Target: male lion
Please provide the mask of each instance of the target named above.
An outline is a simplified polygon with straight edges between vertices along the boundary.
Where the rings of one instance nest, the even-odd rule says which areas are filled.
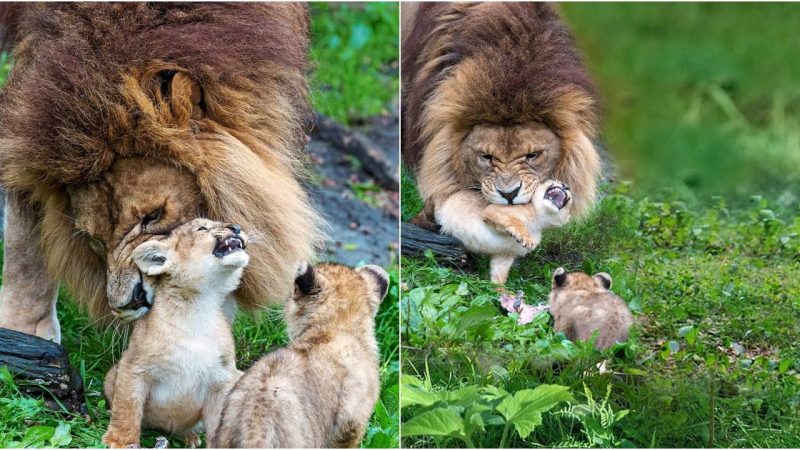
[[[592,140],[596,132],[595,96],[593,87],[569,32],[549,3],[425,3],[403,8],[403,154],[406,165],[416,171],[419,190],[426,207],[417,221],[460,231],[452,234],[473,251],[492,255],[492,281],[504,283],[513,259],[521,253],[469,244],[487,233],[496,233],[495,228],[483,222],[480,212],[487,204],[516,205],[529,203],[539,183],[552,179],[570,185],[573,199],[571,214],[578,217],[586,212],[594,200],[600,161]],[[457,193],[470,200],[451,214],[440,214],[438,209]],[[523,255],[530,250],[520,246]]]
[[[108,316],[109,309],[127,320],[142,316],[153,303],[130,256],[134,247],[154,236],[169,234],[174,227],[200,215],[216,220],[233,221],[255,231],[262,244],[254,248],[237,299],[247,307],[285,299],[291,293],[293,272],[299,261],[309,259],[320,236],[317,216],[300,184],[300,158],[305,139],[303,126],[309,115],[306,78],[309,13],[304,5],[267,3],[213,4],[122,3],[102,4],[51,4],[4,4],[0,10],[4,43],[14,48],[14,66],[0,99],[0,181],[8,192],[3,288],[0,292],[0,326],[60,341],[60,332],[55,313],[56,288],[59,281],[97,317]]]

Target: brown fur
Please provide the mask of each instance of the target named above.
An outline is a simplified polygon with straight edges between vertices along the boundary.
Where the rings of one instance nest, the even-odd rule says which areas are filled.
[[[374,317],[387,289],[388,277],[381,267],[367,266],[354,270],[343,265],[323,264],[314,268],[302,269],[297,279],[294,299],[286,304],[285,314],[290,340],[290,346],[267,354],[245,373],[228,395],[212,447],[241,448],[358,447],[379,393],[378,358],[374,327]]]
[[[141,271],[145,274],[145,288],[153,292],[155,301],[152,311],[135,323],[129,344],[118,364],[111,368],[104,382],[104,391],[112,410],[111,421],[102,442],[112,447],[139,446],[141,427],[157,428],[181,435],[192,446],[200,444],[196,433],[200,419],[209,431],[208,438],[212,438],[226,394],[241,374],[235,367],[235,354],[231,326],[233,301],[230,296],[237,286],[249,258],[244,249],[224,254],[215,253],[219,243],[234,236],[241,238],[246,246],[247,236],[230,229],[229,225],[202,219],[195,219],[177,228],[165,239],[147,241],[136,247],[132,257]]]
[[[558,147],[529,169],[531,181],[559,180],[573,186],[576,216],[585,213],[594,200],[600,160],[591,140],[596,134],[595,92],[571,36],[551,4],[529,2],[508,3],[422,3],[414,10],[413,29],[404,33],[402,74],[403,84],[403,156],[407,165],[417,170],[418,184],[428,215],[446,198],[459,190],[476,188],[485,180],[476,175],[476,155],[465,143],[478,127],[490,127],[496,130],[495,134],[480,144],[482,152],[493,144],[498,152],[509,146],[502,129],[547,127],[558,139]],[[501,164],[522,164],[523,143],[538,144],[526,137],[517,141],[513,155]]]
[[[136,280],[129,253],[137,243],[170,230],[190,217],[202,214],[213,219],[235,221],[256,232],[268,244],[253,250],[253,259],[237,297],[245,307],[283,300],[290,294],[293,267],[312,256],[315,244],[320,241],[319,221],[300,185],[300,153],[305,141],[303,126],[309,115],[306,85],[308,17],[306,6],[291,3],[187,4],[142,3],[60,4],[7,4],[2,7],[6,41],[14,43],[15,65],[0,99],[0,181],[10,192],[22,195],[38,216],[40,244],[52,278],[65,280],[70,291],[96,315],[105,315],[109,303],[117,309],[129,302]],[[164,215],[149,226],[141,226],[143,217],[164,206]]]
[[[598,335],[594,345],[599,349],[605,349],[617,342],[627,341],[630,327],[633,323],[633,317],[624,300],[610,292],[611,278],[607,273],[600,273],[590,276],[581,272],[568,273],[562,268],[558,268],[554,273],[551,293],[549,297],[550,311],[554,318],[554,330],[564,332],[570,340],[589,340],[596,331]]]

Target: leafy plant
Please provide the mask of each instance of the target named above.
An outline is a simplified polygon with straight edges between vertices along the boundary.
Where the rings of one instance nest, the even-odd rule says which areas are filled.
[[[542,415],[561,403],[574,401],[566,386],[552,385],[540,385],[533,389],[525,389],[510,393],[494,386],[468,386],[455,391],[432,391],[425,387],[423,381],[416,377],[405,375],[402,377],[403,385],[402,408],[416,406],[423,407],[401,426],[403,436],[412,436],[425,435],[456,439],[461,441],[468,447],[475,447],[475,438],[489,427],[502,427],[502,438],[498,447],[506,449],[510,428],[514,429],[520,438],[526,439],[536,427],[542,424]]]

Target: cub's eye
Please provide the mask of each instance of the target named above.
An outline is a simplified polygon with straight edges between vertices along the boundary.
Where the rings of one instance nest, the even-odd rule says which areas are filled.
[[[158,221],[161,217],[163,213],[163,207],[155,210],[147,214],[143,217],[141,221],[141,225],[144,226],[152,223]]]
[[[195,231],[207,231],[210,229],[204,226],[201,227],[200,227]]]
[[[491,161],[493,158],[493,156],[489,154],[484,154],[480,156],[482,157],[480,158],[486,159],[484,160]]]
[[[531,160],[533,160],[537,158],[541,155],[542,152],[540,151],[536,152],[533,152],[529,153],[526,155],[526,159]]]

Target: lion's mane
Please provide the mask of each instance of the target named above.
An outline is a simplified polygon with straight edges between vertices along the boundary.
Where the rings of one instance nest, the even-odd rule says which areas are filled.
[[[596,181],[600,168],[599,156],[591,141],[596,136],[597,120],[595,91],[570,33],[552,6],[545,3],[422,3],[417,9],[413,27],[404,35],[402,67],[403,91],[403,154],[405,164],[416,171],[420,192],[427,205],[432,197],[443,198],[474,183],[462,158],[457,154],[465,137],[477,123],[507,125],[536,121],[548,125],[562,139],[562,155],[550,177],[566,182],[572,186],[577,216],[586,212],[596,196]]]
[[[97,314],[108,310],[105,288],[105,266],[82,239],[75,239],[66,187],[96,180],[116,159],[141,156],[166,161],[193,174],[204,197],[208,218],[238,222],[258,230],[265,243],[251,248],[252,261],[239,294],[240,303],[249,306],[282,299],[288,294],[297,261],[311,258],[320,237],[319,220],[299,182],[302,177],[301,155],[305,142],[304,127],[310,116],[306,78],[309,18],[305,5],[283,3],[189,4],[154,3],[4,4],[0,13],[5,47],[14,47],[14,67],[0,98],[0,180],[8,191],[19,193],[43,211],[39,233],[50,273],[67,284],[73,294]],[[156,75],[174,76],[180,72],[201,85],[204,117],[192,117],[191,95],[166,99],[159,92]]]

